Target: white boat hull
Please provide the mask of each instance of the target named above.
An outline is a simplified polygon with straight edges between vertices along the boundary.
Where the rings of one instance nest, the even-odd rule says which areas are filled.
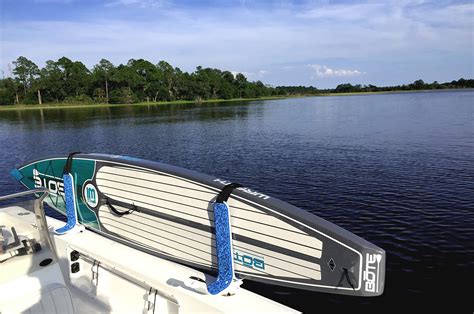
[[[114,241],[90,230],[85,230],[79,233],[59,235],[49,232],[57,254],[57,260],[47,266],[38,268],[35,263],[44,258],[41,254],[51,254],[44,250],[32,255],[21,256],[25,265],[14,264],[16,258],[7,261],[0,268],[0,313],[14,312],[75,313],[106,312],[149,313],[230,312],[263,312],[267,313],[296,312],[295,310],[241,288],[232,296],[208,295],[205,283],[215,279],[202,272],[143,252]],[[18,205],[0,209],[0,220],[2,225],[16,225],[18,234],[28,234],[36,230],[35,215],[18,216],[26,210]],[[51,230],[62,226],[64,222],[48,217],[47,222]],[[8,264],[10,269],[17,269],[17,277],[7,274]],[[77,261],[72,260],[72,252],[79,252]],[[79,267],[73,266],[77,262]]]

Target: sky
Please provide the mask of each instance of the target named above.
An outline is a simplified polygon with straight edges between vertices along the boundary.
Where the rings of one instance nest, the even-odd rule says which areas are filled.
[[[271,85],[303,85],[321,88],[333,88],[342,83],[385,86],[409,83],[417,80],[445,82],[461,78],[474,78],[474,1],[389,0],[385,1],[286,1],[252,1],[248,0],[230,1],[112,0],[0,0],[0,69],[5,77],[11,74],[11,62],[20,56],[25,56],[41,67],[48,60],[56,60],[63,56],[82,62],[90,68],[104,58],[118,65],[132,59],[142,58],[155,63],[164,60],[184,71],[193,72],[198,65],[242,73],[253,81],[258,80]]]

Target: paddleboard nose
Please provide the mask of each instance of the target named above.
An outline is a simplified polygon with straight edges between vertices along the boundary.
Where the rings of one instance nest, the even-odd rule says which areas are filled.
[[[362,295],[367,296],[377,296],[382,294],[384,290],[385,277],[385,273],[386,255],[384,250],[379,248],[374,249],[369,249],[363,252],[362,277],[362,284],[361,291]]]

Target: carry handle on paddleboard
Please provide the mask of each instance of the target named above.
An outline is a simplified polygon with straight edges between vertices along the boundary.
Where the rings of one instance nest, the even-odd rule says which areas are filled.
[[[76,195],[75,188],[74,178],[71,172],[72,166],[73,156],[80,152],[75,152],[70,154],[69,154],[64,168],[63,175],[64,193],[65,197],[66,211],[67,223],[62,227],[54,230],[56,234],[62,234],[74,232],[79,232],[85,229],[84,227],[78,224],[77,213]]]
[[[217,197],[213,207],[214,213],[215,234],[218,269],[217,279],[213,282],[207,285],[207,290],[210,294],[215,295],[223,293],[226,291],[234,290],[240,286],[242,282],[235,277],[235,273],[233,257],[232,236],[230,217],[230,210],[227,201],[230,195],[234,189],[239,187],[242,185],[236,183],[232,183],[224,187]]]

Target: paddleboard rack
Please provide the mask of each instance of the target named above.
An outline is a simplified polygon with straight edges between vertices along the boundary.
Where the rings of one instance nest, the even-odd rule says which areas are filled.
[[[62,227],[56,229],[53,231],[57,234],[75,233],[80,232],[84,230],[84,226],[78,224],[78,218],[75,187],[74,178],[71,172],[72,167],[72,163],[74,154],[78,154],[80,152],[76,152],[69,154],[64,168],[63,175],[64,193],[65,197],[66,211],[67,223]]]
[[[232,241],[232,231],[230,217],[230,209],[227,203],[227,201],[230,195],[235,188],[241,187],[241,185],[236,183],[232,183],[225,186],[218,195],[213,206],[214,214],[215,235],[218,269],[217,279],[207,285],[207,291],[212,295],[226,294],[227,293],[232,294],[239,288],[243,281],[235,276]]]
[[[233,294],[239,288],[243,281],[235,276],[232,241],[232,231],[230,219],[230,209],[227,203],[228,198],[234,189],[241,187],[239,183],[232,183],[225,186],[218,195],[213,206],[214,212],[214,218],[216,246],[218,267],[218,272],[216,280],[207,284],[207,292],[212,295],[227,294]],[[84,230],[84,226],[78,223],[78,218],[76,196],[74,178],[71,172],[72,168],[73,155],[78,153],[76,152],[69,155],[65,164],[63,174],[63,179],[67,221],[65,226],[53,230],[58,234],[63,234],[80,232]],[[130,213],[126,212],[119,216]]]

